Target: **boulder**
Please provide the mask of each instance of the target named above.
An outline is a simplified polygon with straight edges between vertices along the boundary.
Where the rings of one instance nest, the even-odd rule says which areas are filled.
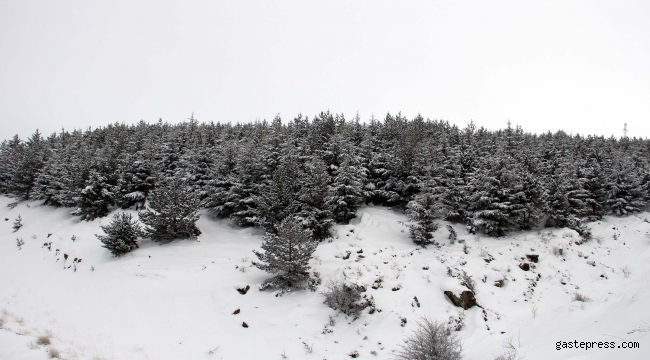
[[[460,297],[458,297],[450,291],[445,291],[444,293],[451,302],[457,307],[461,307],[466,310],[478,304],[472,291],[466,290],[461,293]]]
[[[538,263],[539,255],[535,254],[526,254],[526,256],[530,261],[534,263]]]
[[[525,271],[529,271],[530,269],[531,268],[529,263],[520,263],[519,266],[519,268]]]

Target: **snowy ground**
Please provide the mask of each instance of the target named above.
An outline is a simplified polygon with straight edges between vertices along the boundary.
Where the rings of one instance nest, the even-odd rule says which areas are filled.
[[[490,359],[503,351],[502,344],[510,340],[527,359],[650,359],[650,226],[648,213],[590,224],[595,239],[579,246],[577,233],[564,229],[529,232],[497,239],[467,234],[461,226],[454,227],[469,248],[466,255],[461,242],[450,245],[444,225],[435,234],[442,247],[422,249],[412,244],[400,222],[406,217],[387,208],[365,207],[351,225],[335,227],[335,240],[319,245],[312,263],[313,270],[320,272],[324,281],[318,292],[302,291],[279,297],[256,288],[268,275],[251,266],[252,249],[259,248],[263,238],[259,230],[234,228],[229,222],[203,215],[197,224],[203,233],[197,241],[182,240],[161,246],[144,240],[138,250],[121,258],[112,258],[94,236],[110,218],[85,223],[68,214],[69,210],[41,206],[34,202],[23,202],[11,210],[6,205],[12,200],[0,196],[0,359],[48,359],[48,351],[58,351],[61,359],[281,359],[283,354],[289,359],[344,359],[356,349],[362,359],[388,359],[422,316],[463,325],[460,334],[466,359]],[[366,285],[381,312],[361,315],[355,322],[325,306],[319,292],[329,280],[344,277],[353,282]],[[464,270],[475,279],[479,306],[465,311],[452,305],[442,292],[449,289],[458,295],[463,289],[458,278],[448,276],[448,267],[454,275]],[[639,342],[641,349],[556,349],[557,341]],[[539,254],[539,261],[529,272],[518,268],[528,254]],[[12,223],[20,213],[24,226],[13,234]],[[38,336],[50,336],[51,345],[37,345]],[[589,302],[572,301],[576,292],[591,298]],[[252,288],[245,296],[238,293],[236,289],[250,284]],[[378,290],[371,287],[380,276],[383,284]],[[21,251],[16,245],[17,236],[25,241]],[[504,287],[495,287],[494,282],[504,279]],[[51,242],[51,251],[42,245]]]

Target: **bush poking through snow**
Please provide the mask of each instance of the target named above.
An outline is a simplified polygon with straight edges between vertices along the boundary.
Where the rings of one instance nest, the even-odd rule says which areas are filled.
[[[37,344],[40,345],[46,346],[51,344],[51,341],[49,337],[44,335],[43,336],[39,336],[36,341]]]
[[[24,244],[24,242],[22,238],[16,238],[16,243],[19,250],[21,250],[21,249]]]
[[[476,288],[476,284],[472,277],[463,270],[461,270],[460,278],[461,280],[461,285],[465,286],[467,288],[475,294],[477,294]]]
[[[277,234],[267,233],[262,247],[263,253],[253,250],[254,254],[258,257],[259,262],[251,262],[255,267],[275,275],[271,278],[264,281],[260,287],[260,291],[270,287],[279,288],[278,296],[293,289],[304,289],[308,284],[310,267],[308,263],[318,244],[312,237],[311,231],[303,229],[302,225],[296,220],[292,218],[285,218],[279,226]]]
[[[111,223],[105,226],[100,226],[107,236],[97,235],[95,236],[103,243],[103,247],[109,250],[113,256],[119,257],[138,248],[137,238],[142,235],[142,231],[136,220],[132,220],[131,214],[123,213],[119,213],[114,215]]]
[[[48,350],[48,354],[50,358],[54,358],[59,359],[61,358],[60,353],[57,349],[53,348],[51,348]]]
[[[585,295],[575,292],[573,295],[573,301],[586,302],[590,302],[591,300],[590,298]]]
[[[458,336],[449,329],[447,325],[441,322],[433,321],[427,318],[422,318],[418,323],[416,329],[409,335],[401,349],[396,352],[395,360],[427,360],[431,359],[444,360],[458,360],[462,359],[462,344]]]
[[[372,301],[362,294],[365,289],[361,286],[354,284],[350,284],[344,281],[331,281],[326,284],[326,290],[321,293],[325,298],[324,303],[334,310],[340,311],[346,315],[357,317],[366,308],[372,305]]]

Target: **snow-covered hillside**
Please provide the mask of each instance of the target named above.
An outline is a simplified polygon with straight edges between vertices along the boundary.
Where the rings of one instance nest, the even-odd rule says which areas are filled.
[[[595,238],[583,245],[574,230],[558,229],[520,233],[496,239],[468,234],[462,226],[453,225],[462,241],[450,245],[444,225],[434,234],[441,247],[418,248],[410,240],[402,223],[406,216],[378,206],[361,208],[351,224],[334,226],[334,240],[320,244],[310,265],[321,274],[323,283],[317,292],[299,291],[278,297],[271,291],[258,292],[257,287],[269,275],[251,266],[252,249],[259,249],[263,236],[259,230],[234,227],[228,220],[214,220],[204,213],[197,224],[202,233],[197,240],[179,240],[162,246],[143,239],[138,250],[114,259],[95,237],[111,217],[83,223],[68,214],[69,210],[42,206],[35,202],[22,202],[12,209],[6,206],[13,200],[0,196],[0,344],[0,359],[47,359],[49,351],[63,359],[277,359],[344,359],[357,350],[361,359],[388,359],[423,316],[458,325],[466,359],[491,359],[503,351],[503,344],[510,341],[526,359],[650,359],[650,226],[648,213],[619,218],[607,216],[604,221],[589,224]],[[343,278],[365,286],[375,300],[377,311],[353,321],[324,305],[321,292],[328,281]],[[473,278],[479,306],[463,311],[442,295],[446,289],[459,295],[465,289],[458,278],[464,271]],[[639,342],[640,349],[556,349],[556,343],[576,341]],[[14,233],[11,225],[20,213],[24,226]],[[39,335],[51,338],[51,345],[37,345]],[[253,288],[243,296],[236,290],[249,285]],[[576,293],[587,297],[590,301],[574,301]],[[522,262],[533,266],[528,272],[519,268]],[[526,255],[540,255],[535,264]],[[19,251],[16,238],[25,241]]]

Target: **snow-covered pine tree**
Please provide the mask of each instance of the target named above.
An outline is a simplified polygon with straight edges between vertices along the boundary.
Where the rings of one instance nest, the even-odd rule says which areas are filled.
[[[14,232],[16,232],[23,226],[22,221],[21,215],[19,214],[17,218],[15,220],[12,227],[14,230]]]
[[[473,179],[472,187],[474,191],[469,198],[469,205],[468,210],[472,212],[468,226],[468,230],[472,233],[482,232],[490,236],[499,237],[504,235],[515,226],[519,214],[523,206],[516,201],[516,186],[518,182],[516,174],[503,162],[495,160],[491,167],[481,169],[479,175]]]
[[[333,225],[332,213],[326,203],[328,192],[328,186],[329,178],[325,164],[321,159],[316,159],[306,164],[306,170],[304,176],[304,182],[301,187],[299,199],[302,203],[301,210],[296,216],[302,223],[304,227],[312,231],[314,239],[321,240],[330,236],[329,230]]]
[[[186,180],[192,191],[196,193],[201,201],[207,198],[209,194],[208,186],[212,180],[213,168],[215,166],[213,158],[211,154],[215,151],[209,147],[201,146],[201,147],[187,151],[181,158],[179,161],[179,166],[178,170],[181,177]]]
[[[329,194],[326,202],[332,211],[334,220],[340,223],[346,224],[356,216],[356,212],[358,208],[363,202],[363,186],[365,174],[363,169],[355,164],[351,155],[347,152],[340,167],[334,172],[334,176],[329,187]]]
[[[112,222],[105,226],[100,226],[107,235],[95,235],[102,242],[102,246],[110,251],[112,255],[118,257],[139,248],[137,240],[143,233],[137,221],[132,219],[131,214],[123,213],[117,213],[113,215]]]
[[[27,140],[19,149],[14,160],[16,161],[9,185],[9,192],[24,200],[28,199],[34,182],[39,172],[44,166],[46,150],[43,138],[38,130]]]
[[[175,239],[195,238],[202,233],[197,227],[196,224],[200,216],[198,212],[200,208],[200,202],[195,194],[189,188],[186,183],[178,179],[173,179],[164,180],[150,193],[147,204],[147,209],[138,213],[142,223],[146,225],[145,230],[145,237],[149,237],[156,242],[169,242]]]
[[[258,216],[258,225],[268,232],[275,232],[277,227],[284,218],[292,216],[300,211],[301,205],[298,199],[301,188],[301,181],[303,175],[299,168],[297,157],[290,155],[281,158],[280,162],[268,184],[255,199]]]
[[[611,213],[620,216],[627,215],[635,212],[639,212],[644,210],[646,206],[645,201],[645,195],[642,188],[638,185],[622,164],[619,164],[611,176],[607,185],[607,205]]]
[[[567,197],[567,188],[566,179],[560,176],[548,178],[547,191],[547,195],[545,212],[547,216],[545,227],[565,227],[570,219],[573,215],[570,208],[570,204]]]
[[[309,267],[308,263],[316,249],[318,243],[312,239],[312,233],[304,228],[293,216],[284,219],[277,229],[277,234],[268,232],[261,247],[263,251],[252,250],[260,261],[252,261],[253,265],[262,270],[275,275],[264,281],[260,287],[260,291],[272,287],[279,289],[279,294],[294,290],[304,289],[309,278]]]
[[[108,215],[110,206],[114,204],[113,186],[109,184],[106,176],[96,170],[91,170],[89,177],[86,181],[86,186],[80,193],[77,198],[77,209],[71,214],[80,216],[82,220],[90,221]]]
[[[239,150],[235,169],[233,174],[227,178],[228,182],[225,194],[221,194],[224,202],[221,206],[223,212],[227,213],[234,222],[241,226],[247,227],[258,224],[258,212],[255,199],[261,193],[262,185],[264,181],[265,173],[265,169],[262,156],[252,138],[250,141],[242,141],[239,145]]]
[[[118,173],[118,179],[116,188],[116,202],[121,208],[125,209],[135,206],[136,209],[143,209],[147,197],[150,191],[154,188],[155,180],[153,173],[153,167],[150,160],[146,158],[145,152],[141,151],[134,154],[127,154],[120,162]]]
[[[414,196],[414,199],[407,204],[406,214],[409,220],[407,226],[409,229],[410,237],[415,244],[424,247],[436,243],[433,239],[433,233],[438,229],[440,225],[434,221],[438,218],[436,211],[438,207],[438,203],[433,193],[430,185],[432,181],[430,178],[421,187],[422,189],[420,193]]]

